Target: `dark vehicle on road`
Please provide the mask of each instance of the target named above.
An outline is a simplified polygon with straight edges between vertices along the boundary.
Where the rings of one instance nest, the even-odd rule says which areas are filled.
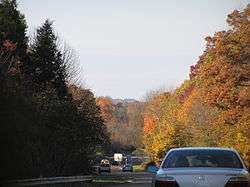
[[[133,168],[132,164],[126,164],[122,167],[122,171],[125,172],[133,172]]]
[[[249,187],[250,181],[249,174],[246,167],[241,159],[239,155],[235,150],[223,148],[178,148],[174,149],[171,149],[166,155],[153,181],[152,186],[155,187]]]

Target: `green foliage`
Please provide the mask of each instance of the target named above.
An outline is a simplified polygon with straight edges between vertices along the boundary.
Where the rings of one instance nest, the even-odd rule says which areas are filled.
[[[39,28],[38,27],[36,37],[31,47],[31,59],[32,63],[30,65],[31,72],[30,73],[30,77],[32,78],[34,85],[34,92],[41,92],[47,89],[54,89],[57,95],[61,98],[67,96],[67,90],[65,82],[66,72],[63,62],[61,53],[58,48],[57,43],[57,38],[54,33],[52,26],[52,22],[46,20],[44,24]]]
[[[11,89],[16,90],[19,83],[20,75],[20,69],[23,65],[23,59],[27,57],[25,55],[27,47],[27,38],[25,34],[26,26],[27,28],[24,18],[17,9],[16,0],[1,0],[0,3],[0,62],[0,90],[3,94],[7,94]],[[6,87],[9,87],[8,91],[7,91]],[[8,86],[7,84],[8,81]]]
[[[104,150],[109,141],[106,130],[101,117],[92,92],[88,90],[81,89],[75,86],[67,87],[65,62],[62,57],[62,52],[59,50],[56,37],[51,22],[46,20],[44,24],[37,29],[37,33],[33,43],[27,51],[27,37],[25,32],[26,26],[24,18],[17,9],[17,5],[15,0],[1,0],[0,3],[0,116],[0,140],[1,150],[0,163],[1,167],[0,172],[0,179],[28,178],[44,176],[52,176],[75,175],[82,174],[88,172],[90,168],[90,162],[96,156],[97,151]]]
[[[17,56],[21,57],[26,52],[27,44],[27,38],[25,34],[25,33],[27,26],[24,17],[17,9],[17,4],[15,0],[1,0],[0,3],[0,27],[1,31],[0,35],[1,47],[1,51],[2,53],[3,41],[8,40],[14,44],[16,45],[15,50],[15,56]]]

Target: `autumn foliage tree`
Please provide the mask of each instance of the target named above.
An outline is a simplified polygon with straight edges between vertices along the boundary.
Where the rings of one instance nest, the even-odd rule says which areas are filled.
[[[170,97],[175,98],[175,105],[171,104],[172,100],[169,100],[169,97],[161,99],[164,93],[162,93],[148,101],[144,115],[144,142],[146,150],[152,155],[154,160],[159,160],[162,155],[157,155],[156,149],[159,147],[159,151],[163,152],[174,146],[216,146],[231,147],[238,150],[248,165],[250,164],[250,94],[250,36],[250,23],[249,19],[250,13],[250,4],[242,11],[235,11],[228,15],[227,21],[230,27],[230,30],[217,32],[213,37],[206,37],[206,49],[195,65],[191,67],[190,74],[190,79],[186,81],[172,93],[165,93],[170,95]],[[164,133],[166,136],[154,144],[154,141],[159,138]],[[179,144],[174,143],[173,136]],[[162,109],[162,106],[167,107]]]
[[[197,73],[192,80],[195,86],[200,90],[200,94],[204,101],[209,105],[216,108],[219,112],[219,118],[213,123],[216,124],[215,130],[216,128],[219,133],[220,138],[219,145],[222,146],[227,146],[236,148],[242,155],[245,160],[249,163],[250,155],[250,132],[250,115],[250,94],[250,56],[249,58],[250,50],[250,23],[249,19],[250,13],[250,4],[241,12],[236,10],[228,16],[227,22],[231,28],[227,31],[218,32],[212,37],[206,37],[207,47],[204,53],[204,58],[203,62],[197,69]]]
[[[143,117],[144,103],[136,101],[132,102],[115,102],[112,98],[106,97],[100,97],[96,99],[97,106],[98,105],[101,111],[101,115],[104,120],[106,126],[110,135],[111,141],[111,152],[118,151],[126,151],[130,152],[137,148],[142,148],[142,137],[143,121]]]
[[[113,115],[114,109],[114,103],[113,105],[112,100],[106,97],[98,97],[96,100],[96,104],[100,107],[101,111],[101,115],[104,121],[107,121],[111,119]]]

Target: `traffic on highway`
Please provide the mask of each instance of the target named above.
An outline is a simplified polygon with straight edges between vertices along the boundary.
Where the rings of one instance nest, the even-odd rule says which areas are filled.
[[[0,182],[0,186],[7,187],[31,186],[37,187],[250,187],[250,14],[250,0],[244,0],[94,0],[0,0]]]
[[[156,187],[250,187],[250,177],[249,172],[239,154],[234,149],[220,148],[190,147],[192,148],[177,148],[169,150],[158,168],[156,165],[150,165],[145,168],[144,172],[133,172],[133,157],[127,155],[124,159],[121,155],[118,161],[115,154],[113,159],[119,163],[112,167],[110,163],[107,169],[102,166],[103,162],[108,163],[107,159],[101,161],[97,175],[93,181],[96,185],[117,186],[142,186],[140,185]],[[156,170],[151,170],[153,166]]]

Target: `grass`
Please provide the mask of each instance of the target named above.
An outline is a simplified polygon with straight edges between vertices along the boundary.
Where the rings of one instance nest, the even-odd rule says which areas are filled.
[[[111,183],[109,184],[114,183],[126,183],[132,180],[132,178],[128,176],[119,176],[111,175],[113,176],[109,175],[97,175],[99,176],[95,176],[92,181],[92,182],[97,183]]]
[[[102,179],[96,179],[91,181],[94,183],[104,183],[115,184],[119,184],[126,183],[129,181],[127,180],[121,180],[115,179],[117,180],[113,179],[114,180],[110,179],[104,179],[106,180]]]
[[[142,165],[134,165],[133,168],[134,172],[144,172],[145,170],[144,166]]]

